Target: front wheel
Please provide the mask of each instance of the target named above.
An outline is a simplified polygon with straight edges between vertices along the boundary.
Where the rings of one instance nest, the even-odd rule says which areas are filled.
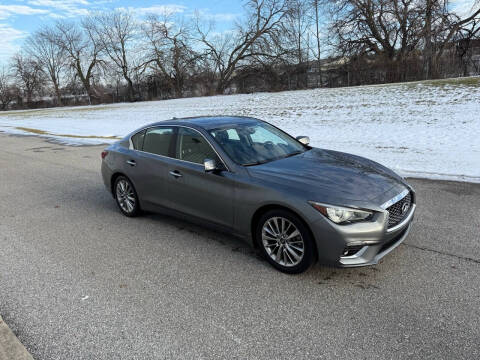
[[[264,214],[260,219],[258,223],[255,235],[259,246],[267,261],[277,269],[283,272],[291,274],[297,274],[305,271],[316,261],[316,256],[315,245],[308,229],[298,216],[288,211],[279,209],[270,211]]]
[[[116,180],[114,186],[114,192],[116,201],[119,208],[123,214],[129,217],[134,217],[139,215],[140,211],[139,203],[137,194],[133,185],[129,179],[124,176],[119,176]]]

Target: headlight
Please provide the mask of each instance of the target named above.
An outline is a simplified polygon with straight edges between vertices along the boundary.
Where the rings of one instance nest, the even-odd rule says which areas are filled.
[[[369,219],[373,214],[372,212],[363,210],[334,206],[322,204],[311,201],[309,203],[317,210],[329,219],[335,223],[339,224],[343,224],[348,223]]]

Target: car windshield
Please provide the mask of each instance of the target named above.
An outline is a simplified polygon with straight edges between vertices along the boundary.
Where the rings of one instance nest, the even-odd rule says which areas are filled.
[[[306,147],[287,134],[276,128],[266,123],[258,122],[250,122],[243,124],[236,124],[210,130],[209,132],[223,149],[231,158],[235,162],[244,166],[252,166],[295,155],[306,151]]]

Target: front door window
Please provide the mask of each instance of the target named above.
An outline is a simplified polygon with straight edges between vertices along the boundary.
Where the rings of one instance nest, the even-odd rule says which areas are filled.
[[[215,160],[217,164],[220,164],[219,158],[211,146],[200,133],[192,129],[186,128],[179,128],[177,137],[176,156],[177,159],[199,164],[203,164],[205,159],[210,159]]]

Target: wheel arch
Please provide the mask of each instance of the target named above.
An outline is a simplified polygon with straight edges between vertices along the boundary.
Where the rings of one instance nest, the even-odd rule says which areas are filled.
[[[283,205],[277,204],[268,204],[260,207],[256,210],[252,217],[250,228],[252,239],[253,246],[257,248],[259,247],[258,240],[255,233],[258,225],[258,221],[259,221],[262,215],[269,211],[274,210],[282,210],[287,211],[297,216],[309,232],[310,235],[315,247],[315,252],[317,247],[316,240],[310,227],[308,223],[306,222],[301,214],[293,209]]]
[[[122,176],[126,178],[131,182],[131,179],[125,174],[119,171],[113,173],[110,179],[110,189],[113,196],[115,196],[115,188],[114,190],[115,181],[116,181],[118,177]]]

